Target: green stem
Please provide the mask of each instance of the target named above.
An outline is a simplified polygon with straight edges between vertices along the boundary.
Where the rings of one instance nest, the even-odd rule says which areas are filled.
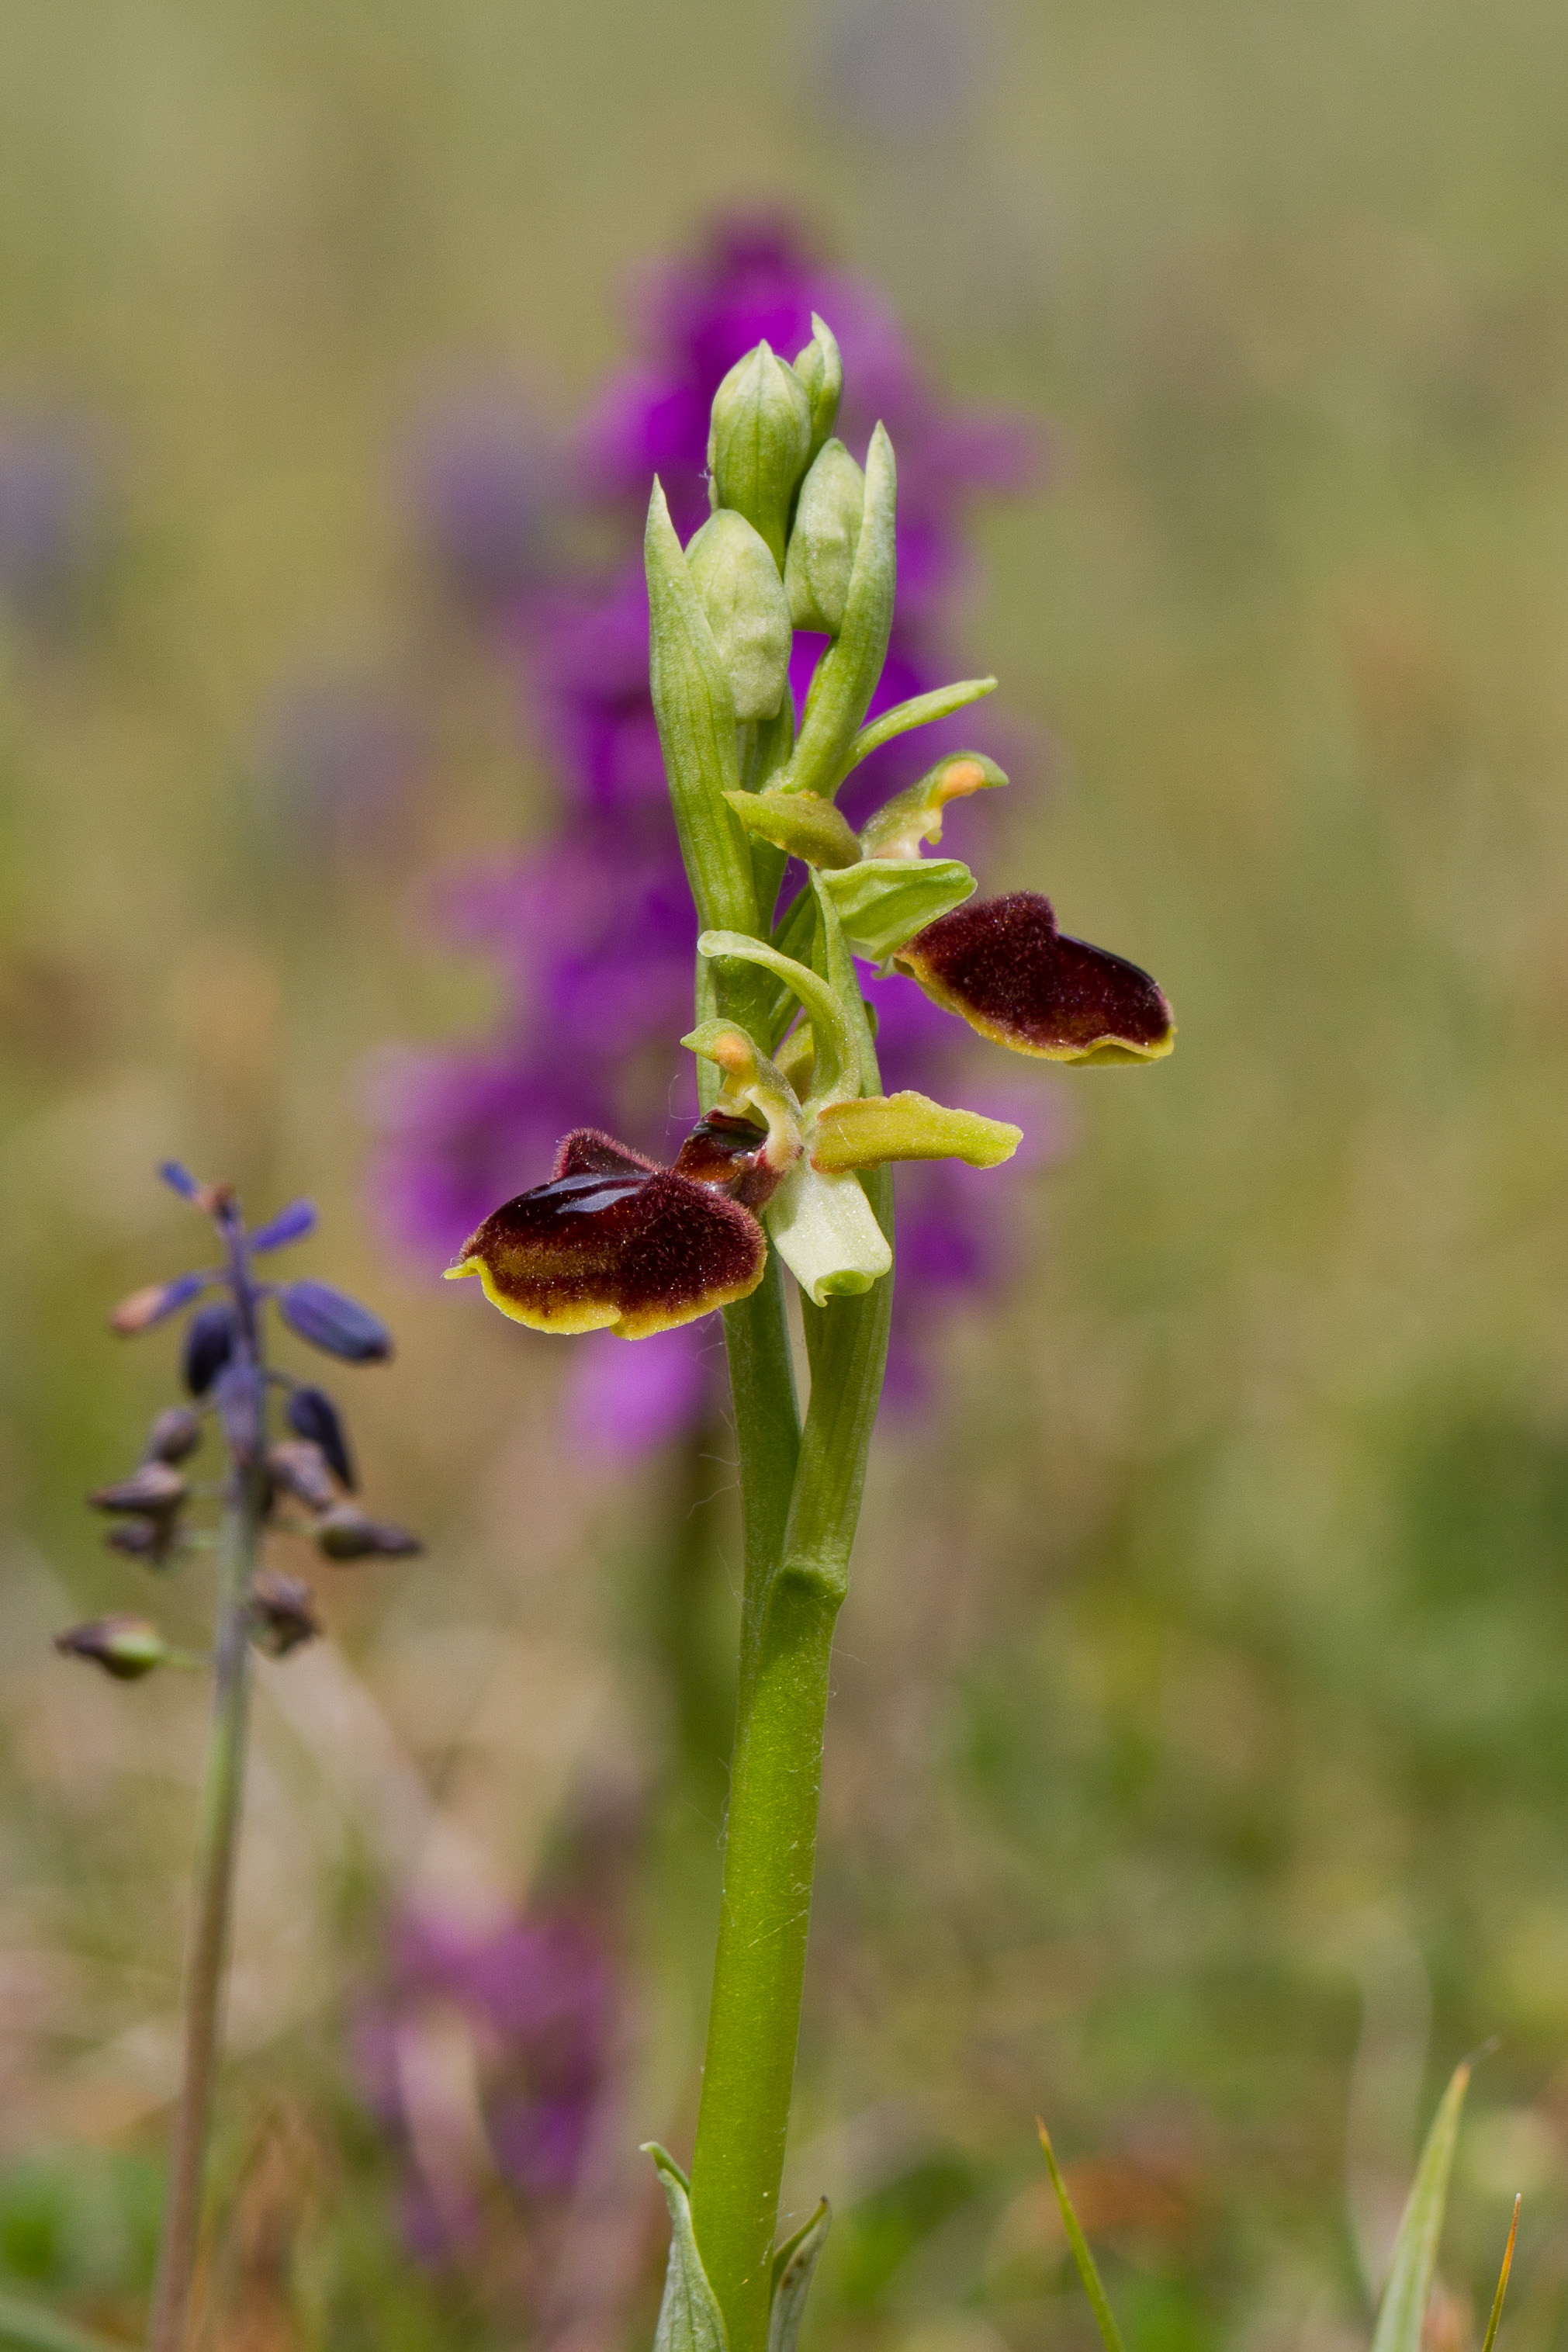
[[[219,1533],[213,1727],[205,1769],[195,1906],[185,1977],[183,2075],[175,2118],[170,2179],[148,2337],[148,2352],[183,2352],[199,2242],[203,2182],[221,2027],[221,2011],[244,1775],[249,1673],[249,1607],[264,1497],[261,1474],[235,1465]]]
[[[730,2352],[763,2352],[768,2334],[771,2259],[787,2137],[806,1956],[833,1626],[842,1600],[886,1349],[892,1276],[863,1297],[806,1311],[813,1388],[786,1507],[780,1507],[794,1423],[782,1424],[776,1355],[783,1328],[781,1294],[764,1351],[740,1357],[735,1400],[747,1539],[742,1660],[726,1843],[722,1908],[692,2179],[694,2221],[701,2258],[726,2321]],[[873,1205],[891,1238],[891,1183],[880,1173],[867,1181]],[[770,1377],[756,1376],[765,1353]]]

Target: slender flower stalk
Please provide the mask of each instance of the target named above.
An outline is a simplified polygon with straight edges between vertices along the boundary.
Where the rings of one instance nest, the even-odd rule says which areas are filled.
[[[195,1875],[195,1902],[183,1995],[183,2043],[181,2087],[175,2113],[169,2183],[148,2339],[149,2352],[182,2352],[198,2252],[204,2166],[210,2133],[245,1771],[249,1690],[250,1613],[265,1502],[265,1478],[256,1468],[233,1467],[219,1531],[213,1722],[204,1779],[202,1826]]]
[[[990,678],[922,693],[871,717],[891,639],[896,582],[895,457],[880,423],[860,464],[833,432],[844,369],[830,326],[813,316],[811,342],[789,365],[763,341],[732,366],[714,398],[708,444],[709,517],[684,544],[655,480],[645,537],[652,700],[698,933],[695,1025],[682,1043],[697,1057],[700,1117],[668,1169],[593,1128],[574,1129],[559,1146],[549,1180],[492,1211],[447,1269],[534,1330],[643,1339],[723,1309],[738,1443],[746,1562],[721,1914],[692,2176],[655,2147],[674,2233],[657,2352],[793,2352],[827,2209],[775,2248],[807,1947],[833,1628],[843,1600],[887,1355],[894,1280],[892,1163],[946,1159],[995,1168],[1017,1149],[1019,1129],[905,1090],[884,1096],[856,957],[913,979],[931,1001],[1012,1051],[1066,1063],[1145,1063],[1171,1050],[1170,1008],[1146,972],[1059,930],[1051,902],[1029,891],[981,901],[967,866],[924,853],[940,842],[946,803],[1006,778],[981,754],[950,753],[854,830],[836,806],[837,791],[868,751],[978,698]],[[810,1387],[803,1420],[795,1392],[783,1269],[799,1288]],[[826,637],[799,714],[789,683],[794,626]],[[777,912],[791,859],[806,880]]]
[[[329,1561],[417,1552],[421,1546],[402,1529],[371,1519],[351,1498],[357,1478],[345,1429],[329,1396],[267,1362],[263,1309],[269,1303],[294,1335],[342,1361],[383,1361],[392,1349],[385,1327],[359,1302],[319,1281],[266,1282],[256,1272],[255,1257],[304,1239],[316,1224],[312,1205],[298,1201],[260,1228],[247,1229],[232,1187],[202,1184],[175,1162],[160,1171],[171,1187],[211,1219],[224,1251],[221,1265],[137,1290],[114,1310],[110,1328],[130,1337],[189,1309],[181,1359],[186,1401],[156,1415],[138,1468],[89,1498],[110,1517],[110,1546],[160,1571],[187,1549],[185,1513],[193,1496],[182,1467],[202,1444],[205,1416],[215,1422],[226,1457],[215,1546],[212,1725],[205,1764],[183,2012],[183,2061],[157,2271],[147,2337],[148,2352],[185,2352],[200,2250],[204,2172],[213,2119],[245,1780],[251,1648],[281,1658],[321,1632],[308,1584],[262,1564],[263,1539],[276,1534],[305,1538]],[[56,1638],[61,1653],[91,1660],[119,1681],[139,1680],[162,1665],[202,1664],[167,1643],[152,1620],[125,1612],[71,1628]],[[281,1399],[286,1433],[274,1433],[271,1418]]]

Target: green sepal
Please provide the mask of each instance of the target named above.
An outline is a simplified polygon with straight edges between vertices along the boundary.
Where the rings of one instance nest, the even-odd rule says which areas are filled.
[[[943,759],[917,782],[888,801],[860,830],[862,854],[868,858],[911,858],[920,856],[922,843],[936,845],[941,841],[946,807],[955,799],[967,797],[979,790],[1007,785],[1009,779],[997,763],[982,753],[965,751]]]
[[[948,1109],[919,1093],[905,1090],[888,1097],[871,1097],[826,1108],[817,1118],[810,1144],[811,1163],[821,1172],[835,1172],[899,1161],[953,1158],[976,1168],[995,1167],[1010,1159],[1023,1137],[1018,1126],[965,1110]]]
[[[814,458],[832,433],[842,392],[843,372],[841,350],[831,329],[817,312],[811,313],[812,341],[795,356],[793,370],[806,393],[811,412],[811,436],[809,463]]]
[[[959,860],[915,858],[870,858],[823,877],[826,892],[838,914],[851,949],[870,961],[885,961],[925,927],[969,898],[977,887],[971,870]]]
[[[892,1250],[855,1173],[826,1174],[813,1167],[809,1158],[802,1158],[786,1175],[762,1213],[768,1235],[813,1305],[824,1307],[831,1297],[862,1295],[892,1268]]]
[[[892,624],[896,580],[895,545],[896,470],[892,444],[882,424],[873,433],[866,461],[863,516],[840,634],[822,656],[813,678],[791,761],[779,780],[780,789],[816,792],[831,798],[853,761],[852,748],[883,668]]]
[[[767,1125],[769,1138],[763,1152],[770,1167],[782,1170],[800,1156],[805,1145],[805,1124],[800,1102],[789,1078],[737,1024],[709,1019],[680,1040],[683,1045],[724,1072],[724,1085],[713,1102],[703,1107],[741,1117],[750,1108],[760,1114]]]
[[[841,440],[828,440],[809,470],[801,488],[786,557],[784,584],[793,627],[839,636],[843,624],[864,512],[865,478]]]
[[[747,930],[755,929],[758,910],[748,843],[724,800],[726,793],[739,788],[735,707],[727,674],[671,520],[662,488],[654,481],[644,541],[650,606],[650,683],[669,790],[688,879],[702,923]]]
[[[796,2352],[804,2310],[806,2297],[831,2225],[831,2212],[824,2198],[803,2225],[774,2252],[772,2271],[772,2298],[769,2310],[767,2352]]]
[[[793,370],[763,341],[738,361],[723,380],[712,404],[707,452],[710,505],[739,511],[760,533],[782,574],[790,506],[810,458],[813,434],[811,403]]]
[[[885,743],[912,730],[945,718],[995,691],[998,682],[994,677],[956,682],[912,698],[887,710],[854,736],[844,765],[844,773]]]
[[[834,803],[813,794],[776,792],[762,793],[729,793],[725,795],[746,831],[810,865],[846,867],[858,863],[862,854],[857,835]]]
[[[1432,2285],[1461,2112],[1471,2069],[1463,2063],[1454,2072],[1429,2128],[1396,2239],[1392,2265],[1379,2307],[1371,2352],[1420,2352],[1425,2316]]]
[[[789,603],[777,566],[765,541],[742,514],[726,507],[710,515],[685,549],[688,567],[731,687],[737,719],[743,724],[771,720],[779,712],[788,681],[792,636]]]
[[[659,2172],[670,2213],[672,2234],[664,2293],[657,2322],[653,2352],[729,2352],[724,2319],[698,2253],[691,2218],[689,2179],[663,2147],[653,2142],[643,2144],[643,2152],[651,2155]]]
[[[862,1066],[856,1026],[844,1003],[824,978],[764,942],[730,930],[706,931],[698,938],[698,953],[710,958],[733,958],[764,969],[784,982],[801,1003],[811,1021],[815,1040],[816,1071],[811,1097],[805,1108],[811,1113],[829,1101],[857,1098],[862,1090]]]

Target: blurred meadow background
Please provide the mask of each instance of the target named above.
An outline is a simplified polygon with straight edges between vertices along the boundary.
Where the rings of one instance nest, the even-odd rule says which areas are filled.
[[[165,1153],[237,1181],[256,1215],[308,1192],[324,1223],[297,1264],[357,1289],[396,1328],[396,1360],[340,1381],[378,1506],[423,1532],[424,1558],[316,1575],[331,1639],[261,1674],[206,2300],[209,2340],[246,2352],[495,2352],[647,2342],[663,2255],[646,2137],[688,2148],[715,1909],[737,1529],[722,1422],[640,1450],[591,1425],[560,1349],[444,1286],[388,1205],[387,1122],[416,1054],[482,1044],[504,1010],[497,959],[442,927],[439,877],[549,840],[565,790],[536,658],[508,635],[507,595],[625,560],[630,509],[567,499],[572,432],[648,344],[635,290],[737,217],[769,213],[824,267],[881,289],[935,398],[1024,418],[1039,453],[1032,479],[969,504],[944,641],[1003,688],[971,730],[1011,767],[1007,806],[948,831],[989,888],[1046,888],[1067,926],[1154,969],[1182,1025],[1175,1060],[1145,1076],[1010,1068],[1035,1164],[997,1199],[1003,1275],[930,1319],[923,1375],[882,1436],[840,1653],[789,2198],[838,2209],[808,2340],[838,2352],[998,2352],[1092,2341],[1032,2138],[1046,2114],[1136,2347],[1361,2344],[1419,2129],[1454,2059],[1493,2035],[1461,2147],[1434,2341],[1471,2339],[1518,2188],[1527,2196],[1510,2352],[1542,2352],[1568,2333],[1568,17],[1543,0],[1326,0],[1308,11],[1252,0],[824,0],[813,6],[316,0],[54,0],[0,29],[0,2287],[131,2334],[152,2268],[204,1692],[195,1676],[118,1688],[49,1651],[71,1618],[146,1605],[199,1640],[205,1562],[161,1585],[103,1548],[81,1496],[123,1468],[173,1380],[169,1337],[111,1340],[110,1303],[190,1262],[189,1213],[152,1177]],[[478,579],[436,527],[456,502]]]

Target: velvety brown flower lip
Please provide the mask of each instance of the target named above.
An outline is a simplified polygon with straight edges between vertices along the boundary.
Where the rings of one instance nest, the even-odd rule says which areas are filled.
[[[560,1145],[553,1180],[507,1202],[482,1223],[448,1270],[449,1276],[476,1276],[498,1309],[534,1328],[563,1335],[611,1328],[630,1339],[677,1326],[748,1295],[762,1278],[768,1251],[762,1229],[751,1213],[714,1183],[663,1169],[593,1130],[578,1130]]]
[[[918,932],[894,959],[936,1002],[959,1015],[979,1033],[1015,1051],[1071,1063],[1143,1062],[1168,1055],[1176,1034],[1169,1004],[1150,975],[1124,958],[1061,933],[1050,901],[1038,893],[1021,892],[967,903]]]

